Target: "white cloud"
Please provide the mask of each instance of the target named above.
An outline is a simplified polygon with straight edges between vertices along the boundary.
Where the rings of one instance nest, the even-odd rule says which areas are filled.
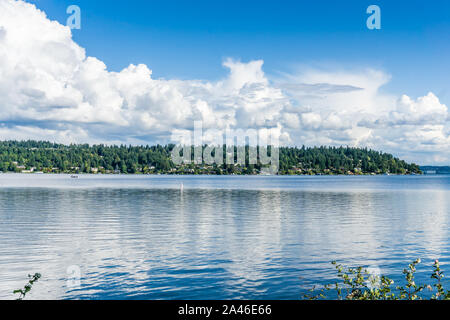
[[[397,108],[391,113],[388,121],[401,124],[441,124],[447,122],[448,112],[447,106],[441,104],[438,98],[431,92],[426,96],[420,97],[415,101],[408,96],[404,95],[400,98],[397,104]]]
[[[306,113],[302,113],[301,115],[301,118],[303,126],[303,128],[310,129],[319,129],[320,125],[321,125],[322,121],[321,115],[316,113],[310,112]]]
[[[262,70],[263,61],[240,62],[229,59],[223,65],[231,70],[227,79],[215,82],[164,80],[153,79],[151,70],[145,65],[131,65],[120,72],[109,72],[103,62],[93,57],[86,57],[85,51],[72,40],[70,29],[50,20],[32,5],[21,1],[0,0],[0,26],[1,30],[0,45],[0,70],[1,74],[0,91],[3,101],[0,120],[12,124],[25,120],[38,127],[49,121],[82,125],[92,138],[99,134],[120,135],[125,141],[140,136],[145,137],[163,135],[176,128],[191,128],[194,120],[203,120],[204,126],[224,128],[234,126],[261,128],[278,127],[277,118],[287,100],[279,89],[271,87]],[[87,137],[72,135],[76,142]],[[61,130],[66,130],[68,125],[63,125]]]
[[[343,145],[366,146],[403,155],[407,160],[441,162],[450,161],[448,110],[433,93],[414,99],[405,95],[399,97],[384,93],[379,89],[392,78],[385,72],[373,69],[357,70],[308,70],[285,76],[281,79],[271,79],[263,72],[263,60],[243,62],[227,58],[222,65],[230,70],[228,76],[220,81],[174,80],[154,79],[148,65],[131,65],[119,72],[110,72],[102,61],[93,57],[87,57],[84,49],[74,42],[69,28],[49,19],[33,5],[22,1],[0,0],[0,139],[42,139],[63,142],[143,143],[168,142],[172,132],[182,133],[192,130],[195,121],[202,120],[204,129],[250,128],[265,132],[275,132],[284,143],[299,145]]]

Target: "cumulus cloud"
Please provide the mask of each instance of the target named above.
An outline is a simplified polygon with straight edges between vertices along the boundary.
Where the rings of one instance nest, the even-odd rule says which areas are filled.
[[[41,139],[61,142],[118,143],[168,143],[173,133],[181,136],[192,131],[195,121],[202,121],[204,129],[254,129],[264,134],[275,133],[285,145],[339,145],[366,146],[394,153],[415,161],[449,161],[448,108],[432,93],[415,99],[405,95],[399,96],[382,93],[380,88],[390,81],[391,76],[384,71],[371,69],[346,71],[340,70],[306,70],[287,75],[280,79],[270,79],[263,71],[264,60],[244,62],[228,58],[222,64],[229,72],[227,77],[218,81],[178,80],[153,79],[151,68],[145,65],[131,65],[119,72],[111,72],[100,59],[87,56],[85,50],[74,42],[69,28],[47,18],[45,13],[25,1],[0,0],[0,139]]]
[[[253,61],[246,63],[229,59],[222,64],[230,70],[228,78],[217,82],[165,80],[153,79],[151,70],[145,65],[131,65],[120,72],[109,72],[106,65],[99,59],[86,56],[85,50],[73,42],[69,28],[49,19],[32,5],[21,1],[0,0],[0,69],[1,73],[0,90],[3,102],[0,117],[0,121],[16,129],[24,122],[38,130],[52,122],[57,122],[60,128],[52,128],[64,132],[75,126],[88,135],[70,135],[76,142],[85,139],[92,141],[102,138],[107,142],[116,141],[119,135],[124,142],[135,141],[148,142],[166,138],[172,130],[192,128],[194,121],[203,121],[204,126],[219,128],[237,127],[263,129],[280,127],[278,117],[288,100],[280,89],[271,86],[262,69],[263,61]],[[60,134],[48,137],[58,139]]]
[[[405,95],[402,96],[397,103],[396,109],[390,113],[388,121],[393,124],[441,124],[447,122],[448,112],[447,106],[441,104],[438,98],[431,92],[426,96],[420,97],[415,101],[409,97]]]
[[[291,137],[296,137],[295,143],[304,141],[310,145],[346,145],[367,147],[394,153],[410,161],[425,163],[446,163],[450,162],[449,118],[447,106],[441,103],[436,95],[430,92],[425,96],[414,99],[406,95],[397,96],[383,93],[381,88],[390,81],[391,76],[383,71],[370,69],[355,71],[327,71],[310,69],[293,75],[289,75],[278,81],[279,85],[293,100],[293,107],[297,111],[287,110],[290,118],[284,121]],[[293,125],[292,114],[298,115],[298,126]]]

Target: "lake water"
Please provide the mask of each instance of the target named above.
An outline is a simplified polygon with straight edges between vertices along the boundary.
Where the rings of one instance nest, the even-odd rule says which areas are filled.
[[[41,272],[42,278],[33,289],[29,299],[298,299],[314,284],[332,282],[336,275],[330,261],[335,260],[346,265],[371,267],[398,280],[404,267],[419,256],[423,262],[417,273],[418,282],[429,281],[432,262],[439,257],[445,272],[450,275],[449,221],[450,217],[450,176],[380,176],[338,177],[316,176],[312,177],[226,176],[128,176],[80,175],[77,180],[65,175],[30,175],[0,174],[0,299],[15,299],[12,290],[24,286],[29,273]],[[76,275],[80,271],[79,284]]]

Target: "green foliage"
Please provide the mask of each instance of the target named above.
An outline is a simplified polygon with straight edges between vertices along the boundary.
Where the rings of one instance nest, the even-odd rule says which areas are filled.
[[[249,164],[248,152],[246,156],[246,165],[222,165],[188,164],[177,166],[171,161],[171,155],[174,145],[138,146],[118,146],[96,145],[91,146],[86,144],[74,145],[67,145],[38,141],[2,141],[0,145],[0,171],[7,172],[17,172],[28,171],[50,173],[118,173],[125,174],[148,173],[181,174],[255,174],[260,173],[262,167],[260,163],[256,164]],[[315,147],[311,148],[281,147],[279,151],[279,174],[301,174],[306,175],[327,174],[381,174],[385,173],[400,174],[411,174],[422,173],[416,164],[409,164],[388,154],[366,149],[343,147]],[[235,146],[235,162],[238,158]],[[224,150],[228,149],[223,145]]]
[[[170,152],[173,148],[173,145],[163,146],[140,146],[136,147],[123,145],[119,146],[112,146],[98,145],[90,146],[86,144],[76,145],[64,145],[47,142],[29,141],[5,141],[0,143],[0,170],[4,172],[17,172],[18,167],[23,170],[29,170],[33,169],[34,172],[55,173],[121,173],[156,172],[170,169],[173,165],[170,161]]]
[[[397,286],[397,290],[399,291],[399,298],[402,300],[415,300],[419,298],[420,292],[426,287],[423,285],[416,285],[414,275],[416,271],[416,267],[422,260],[418,259],[408,265],[408,268],[403,270],[403,274],[405,275],[406,281],[407,283],[405,287]]]
[[[417,265],[422,262],[418,258],[402,271],[405,276],[405,286],[397,286],[393,289],[394,281],[385,276],[381,275],[380,276],[371,274],[368,270],[361,267],[355,268],[346,268],[334,261],[331,263],[335,266],[337,273],[338,281],[333,284],[326,285],[317,291],[315,287],[310,290],[310,294],[303,295],[303,298],[308,300],[329,299],[329,294],[334,290],[339,300],[424,300],[422,292],[426,289],[436,292],[430,298],[434,300],[450,300],[450,291],[445,291],[442,282],[444,276],[437,259],[433,265],[433,271],[431,278],[437,281],[432,285],[417,285],[414,277]]]
[[[444,277],[443,271],[441,270],[440,265],[438,260],[435,260],[434,265],[434,270],[432,276],[431,274],[431,278],[436,280],[436,282],[433,287],[435,287],[437,292],[433,295],[432,299],[439,300],[443,299],[444,300],[450,300],[450,293],[448,290],[446,293],[442,284],[442,280]]]
[[[303,146],[302,148],[292,148],[288,147],[280,149],[280,172],[285,174],[293,172],[300,172],[303,174],[367,174],[371,173],[378,174],[388,173],[397,174],[404,174],[421,173],[419,166],[415,164],[409,164],[389,154],[371,150],[364,148],[338,147],[319,147],[307,148]]]
[[[14,290],[13,293],[16,294],[20,294],[18,299],[16,300],[22,300],[25,298],[26,294],[30,292],[32,288],[33,284],[41,278],[41,274],[40,273],[36,273],[33,275],[28,275],[29,279],[28,283],[25,285],[23,289]]]

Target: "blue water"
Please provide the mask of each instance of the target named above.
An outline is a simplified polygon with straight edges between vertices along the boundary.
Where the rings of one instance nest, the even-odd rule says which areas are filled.
[[[418,257],[423,261],[417,272],[417,282],[428,282],[433,259],[440,259],[443,268],[450,277],[449,221],[450,217],[450,176],[269,177],[211,176],[127,176],[81,175],[76,180],[66,175],[27,175],[1,174],[0,179],[0,299],[15,299],[12,290],[24,286],[29,273],[41,272],[42,278],[31,291],[31,299],[298,299],[313,285],[335,281],[335,272],[329,261],[335,260],[350,266],[367,266],[380,271],[400,283],[401,271],[409,262]]]

